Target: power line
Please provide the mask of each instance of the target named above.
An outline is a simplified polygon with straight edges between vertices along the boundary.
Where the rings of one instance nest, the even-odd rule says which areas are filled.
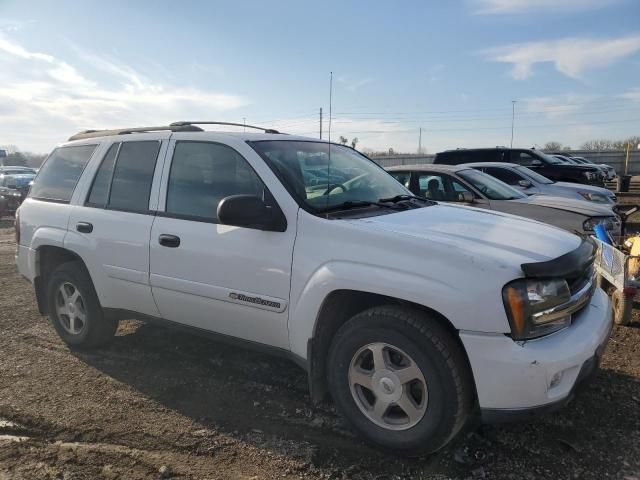
[[[407,133],[415,132],[415,129],[397,129],[395,130],[372,130],[350,131],[342,131],[341,134],[384,134]],[[502,125],[504,126],[488,127],[457,128],[431,129],[428,130],[437,132],[440,131],[464,131],[487,130],[507,130],[512,127],[509,125]],[[520,129],[539,128],[551,128],[567,126],[580,126],[585,124],[585,122],[578,122],[576,123],[562,123],[530,125],[521,125]],[[640,118],[633,118],[631,119],[594,122],[589,122],[589,125],[609,124],[613,124],[635,122],[640,122]]]

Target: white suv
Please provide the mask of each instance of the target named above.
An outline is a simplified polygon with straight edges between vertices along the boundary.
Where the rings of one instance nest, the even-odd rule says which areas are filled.
[[[608,296],[595,287],[593,276],[594,242],[544,224],[509,215],[438,203],[414,196],[379,166],[350,147],[268,131],[259,134],[206,132],[192,123],[181,122],[165,127],[83,132],[56,148],[47,159],[19,212],[16,224],[19,271],[34,284],[40,311],[48,315],[61,338],[72,347],[97,347],[113,337],[119,319],[134,318],[169,321],[287,355],[307,370],[313,400],[321,400],[329,392],[342,413],[369,442],[411,455],[432,452],[444,446],[475,414],[487,421],[512,418],[563,405],[572,397],[576,387],[595,370],[612,326]]]

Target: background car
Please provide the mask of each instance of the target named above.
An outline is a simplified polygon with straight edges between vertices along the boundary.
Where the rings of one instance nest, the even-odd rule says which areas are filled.
[[[604,186],[604,176],[601,170],[595,166],[569,164],[559,159],[538,150],[515,148],[498,147],[494,148],[464,149],[449,150],[437,153],[434,159],[433,164],[456,165],[483,162],[503,162],[521,165],[529,168],[555,181],[572,182],[600,186]]]
[[[581,157],[579,158],[565,155],[555,154],[551,156],[553,156],[569,164],[574,165],[591,165],[597,167],[601,171],[603,176],[605,180],[613,180],[617,175],[614,168],[609,166],[605,164],[594,164]]]
[[[605,188],[566,182],[555,182],[526,167],[509,163],[491,162],[489,163],[478,163],[466,164],[466,166],[477,169],[496,178],[528,195],[540,194],[571,198],[599,203],[614,205],[616,201],[616,197],[614,193]]]
[[[0,174],[19,174],[28,173],[33,174],[37,173],[37,169],[29,167],[23,166],[0,166]]]
[[[28,194],[30,186],[35,177],[35,173],[20,173],[10,174],[0,173],[0,187],[19,191],[21,196],[21,200],[24,200]]]
[[[468,166],[430,165],[421,165],[388,167],[387,171],[414,194],[437,201],[452,202],[513,214],[550,224],[574,232],[590,234],[596,225],[602,224],[612,236],[618,237],[621,232],[621,220],[608,205],[602,205],[591,202],[563,197],[540,195],[527,196],[520,191],[489,175]]]
[[[16,188],[15,181],[11,175],[0,175],[0,218],[1,218],[16,211],[24,198],[19,190]]]
[[[597,164],[583,157],[570,155],[563,155],[576,162],[579,164],[586,165],[593,165],[601,167],[605,171],[608,180],[612,180],[616,178],[617,174],[614,167],[606,164],[601,163]]]

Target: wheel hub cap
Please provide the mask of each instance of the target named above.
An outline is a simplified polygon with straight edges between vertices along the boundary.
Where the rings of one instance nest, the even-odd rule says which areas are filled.
[[[57,318],[63,329],[70,334],[74,335],[78,335],[84,330],[86,323],[86,315],[84,299],[76,286],[69,282],[64,282],[58,289],[55,297]]]
[[[360,411],[371,421],[377,425],[392,430],[402,430],[410,428],[417,424],[425,414],[428,400],[428,393],[426,381],[420,369],[410,356],[397,347],[384,343],[373,343],[363,347],[357,351],[351,362],[348,375],[352,396]]]

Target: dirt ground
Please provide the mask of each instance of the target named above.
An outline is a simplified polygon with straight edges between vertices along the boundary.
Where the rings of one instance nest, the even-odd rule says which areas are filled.
[[[71,352],[59,339],[50,324],[38,314],[31,287],[15,272],[13,233],[9,222],[0,223],[0,479],[260,479],[264,478],[381,479],[421,478],[436,479],[640,479],[640,314],[632,327],[616,328],[595,381],[565,409],[530,423],[470,429],[444,450],[428,458],[409,460],[386,455],[363,444],[335,413],[330,404],[314,408],[308,398],[304,372],[286,361],[220,344],[207,339],[135,321],[123,322],[111,347],[90,353]]]

